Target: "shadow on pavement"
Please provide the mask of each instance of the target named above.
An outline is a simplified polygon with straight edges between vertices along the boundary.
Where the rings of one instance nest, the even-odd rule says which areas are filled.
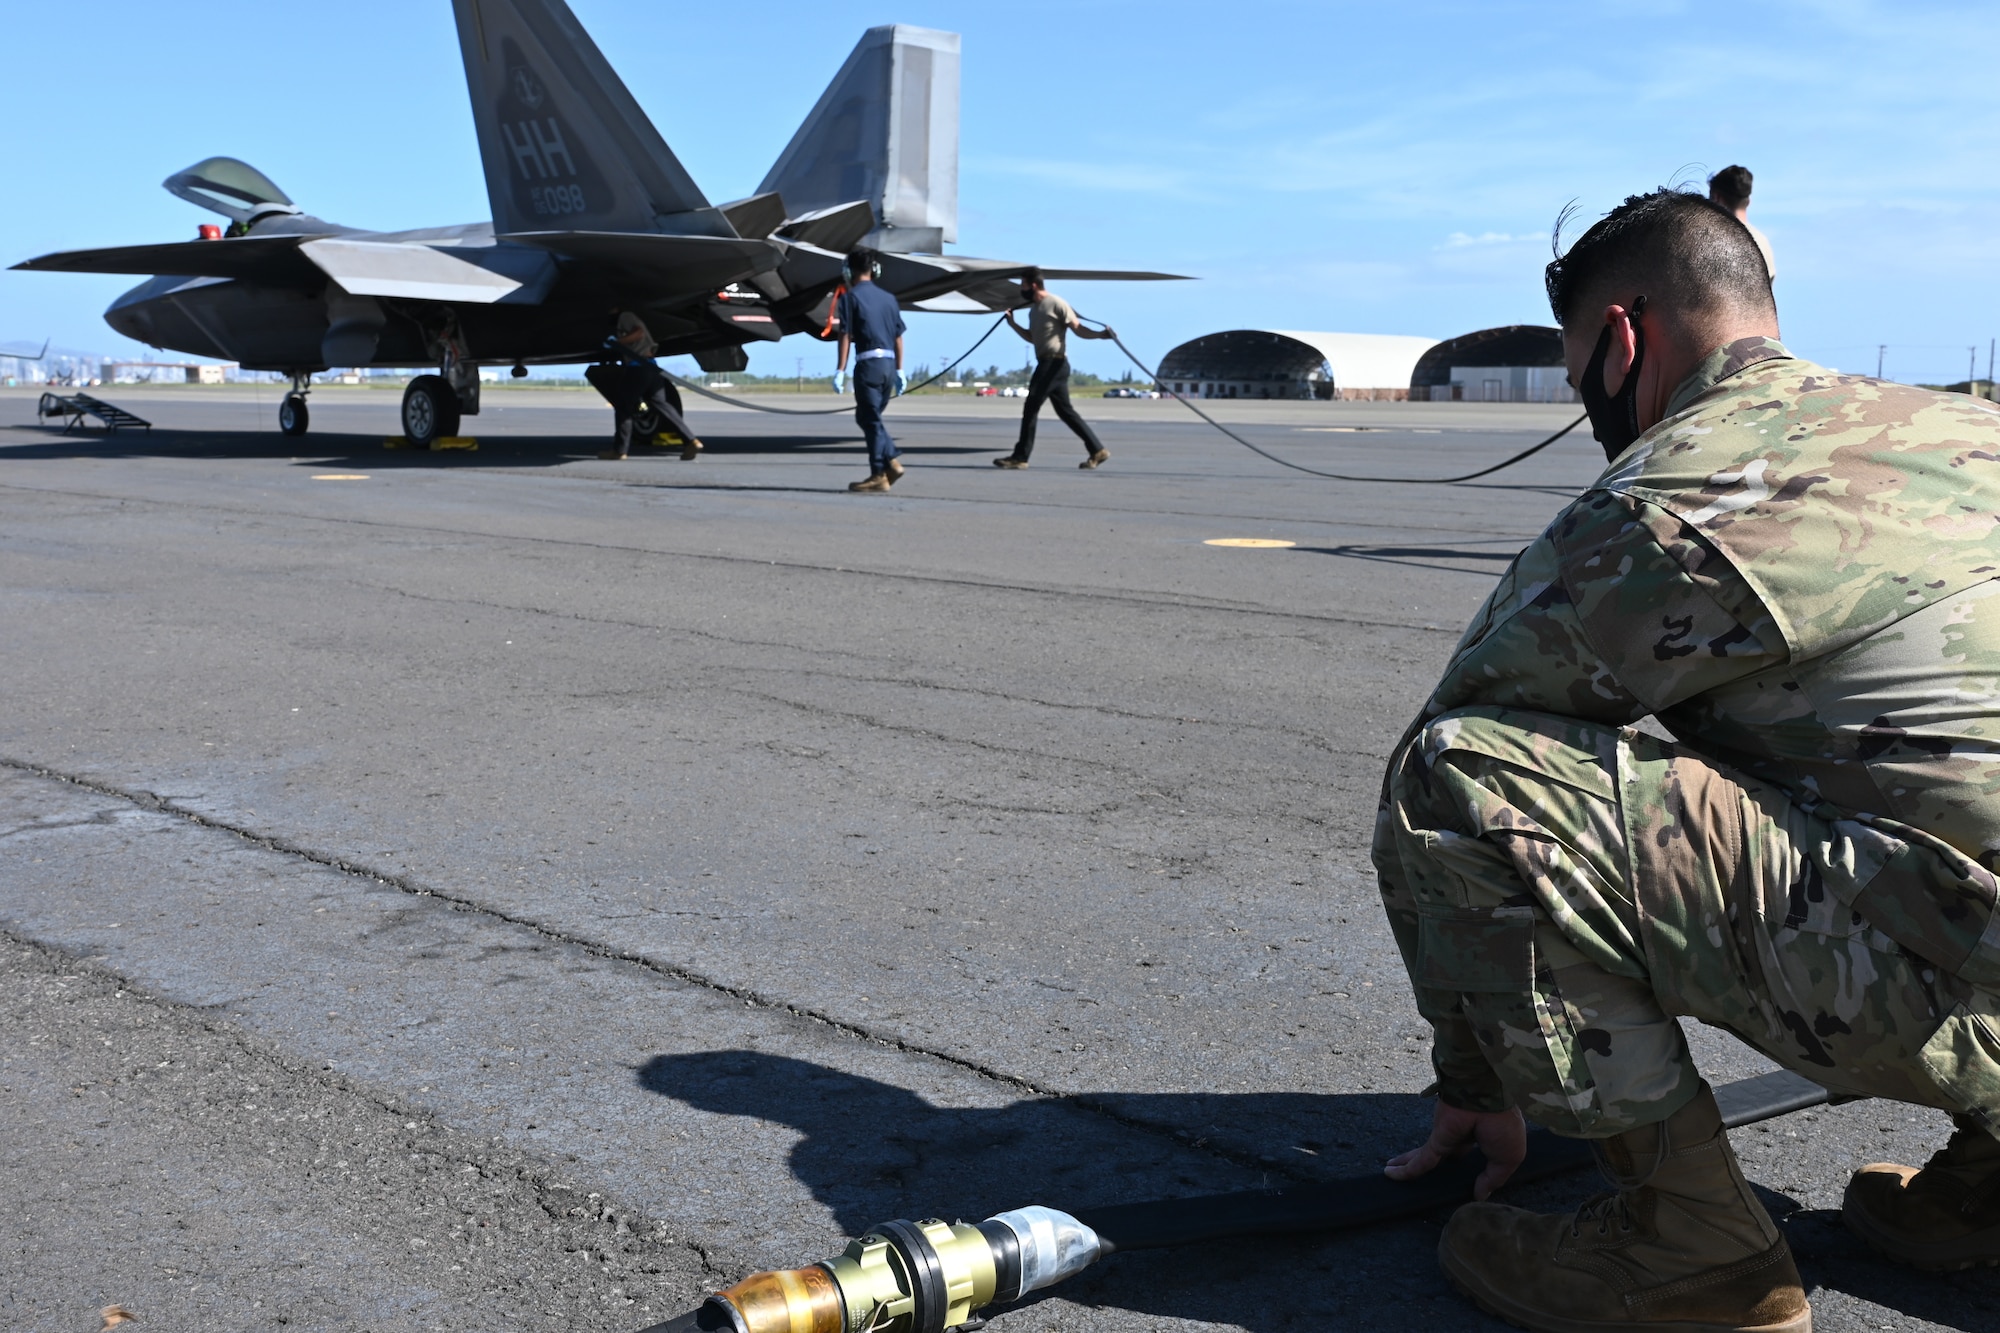
[[[1183,1150],[1152,1134],[1129,1133],[1062,1100],[1026,1099],[987,1108],[940,1108],[907,1089],[786,1057],[741,1050],[655,1057],[635,1071],[639,1086],[704,1111],[784,1124],[800,1134],[787,1166],[850,1236],[891,1217],[981,1218],[1030,1203],[1069,1208],[1216,1192],[1215,1186],[1172,1169]],[[1196,1250],[1137,1252],[1120,1256],[1050,1293],[1079,1304],[1238,1326],[1259,1333],[1308,1328],[1501,1329],[1451,1292],[1434,1264],[1440,1217],[1316,1237],[1249,1239]],[[1371,1173],[1388,1154],[1416,1141],[1428,1119],[1428,1102],[1408,1094],[1094,1094],[1087,1102],[1115,1116],[1159,1127],[1212,1130],[1241,1144],[1247,1135],[1282,1156],[1284,1174],[1324,1179]],[[1947,1328],[1990,1333],[2000,1301],[2000,1272],[1922,1275],[1881,1261],[1841,1226],[1837,1212],[1807,1210],[1785,1195],[1758,1189],[1790,1237],[1810,1292],[1837,1292]],[[1522,1207],[1564,1212],[1603,1186],[1582,1171],[1511,1192]],[[801,1265],[827,1256],[799,1255]]]
[[[635,1071],[641,1087],[705,1111],[784,1123],[801,1133],[787,1165],[850,1236],[893,1217],[981,1218],[1030,1203],[1076,1208],[1164,1195],[1214,1193],[1216,1185],[1173,1171],[1185,1150],[1154,1134],[1133,1133],[1057,1100],[1030,1099],[984,1108],[943,1109],[905,1089],[794,1059],[749,1051],[657,1056]],[[1297,1328],[1500,1329],[1450,1293],[1431,1260],[1437,1227],[1421,1221],[1336,1237],[1248,1239],[1201,1249],[1195,1265],[1183,1250],[1123,1254],[1051,1293],[1073,1303],[1244,1327],[1258,1333]],[[1284,1149],[1300,1162],[1331,1161],[1328,1176],[1376,1169],[1382,1144],[1406,1138],[1427,1120],[1426,1103],[1411,1095],[1248,1094],[1236,1096],[1118,1095],[1091,1099],[1114,1114],[1201,1127],[1238,1115],[1293,1127]],[[998,1316],[1026,1326],[1033,1301]],[[798,1255],[801,1265],[827,1256]]]
[[[1800,1209],[1787,1215],[1772,1207],[1792,1246],[1809,1292],[1836,1291],[1914,1318],[1967,1333],[1989,1333],[2000,1326],[2000,1272],[1989,1268],[1946,1274],[1924,1274],[1882,1260],[1846,1228],[1837,1209]]]
[[[382,436],[319,431],[293,439],[272,431],[182,430],[165,429],[65,435],[46,427],[46,438],[27,443],[0,443],[0,460],[129,459],[290,460],[301,466],[430,469],[485,466],[550,467],[591,460],[611,444],[609,433],[574,436],[480,435],[470,422],[466,431],[480,441],[478,450],[413,451],[386,448]],[[704,434],[705,457],[780,455],[813,451],[864,454],[864,445],[852,430],[836,433]],[[993,453],[991,445],[925,445],[903,446],[905,454],[934,456]],[[634,458],[678,461],[678,449],[635,449]]]
[[[29,443],[0,443],[0,460],[71,459],[150,459],[293,460],[303,465],[364,465],[376,468],[439,468],[501,464],[509,466],[555,466],[593,458],[611,443],[609,432],[581,436],[481,435],[468,423],[468,433],[480,441],[478,450],[419,451],[387,448],[382,435],[317,431],[300,438],[285,437],[273,431],[181,430],[157,428],[149,432],[122,431],[114,434],[64,435],[50,429],[45,438]],[[703,438],[709,454],[781,454],[806,450],[847,447],[859,454],[863,445],[851,434],[798,434]],[[677,458],[677,450],[646,450],[634,457]]]

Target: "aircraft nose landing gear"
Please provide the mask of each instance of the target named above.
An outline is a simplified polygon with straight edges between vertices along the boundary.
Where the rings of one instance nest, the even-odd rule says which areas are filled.
[[[310,389],[310,372],[291,372],[291,387],[279,406],[277,419],[281,432],[288,437],[303,437],[309,429],[310,417],[306,397]]]

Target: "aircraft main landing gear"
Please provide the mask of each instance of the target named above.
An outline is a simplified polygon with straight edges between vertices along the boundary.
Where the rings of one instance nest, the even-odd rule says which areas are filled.
[[[291,387],[278,408],[278,422],[281,432],[288,437],[300,437],[305,435],[309,428],[310,417],[306,396],[310,388],[310,373],[293,372],[291,376]]]
[[[403,396],[401,414],[404,435],[413,447],[428,449],[437,439],[458,435],[462,407],[458,393],[441,374],[423,374],[412,379]]]
[[[666,419],[657,413],[650,402],[642,400],[634,415],[635,433],[640,440],[650,440],[656,435],[669,429]],[[684,408],[677,388],[672,381],[661,377],[661,392],[677,413],[684,413]]]

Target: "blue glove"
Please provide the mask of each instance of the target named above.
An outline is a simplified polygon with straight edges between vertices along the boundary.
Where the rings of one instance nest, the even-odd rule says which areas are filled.
[[[896,381],[895,393],[898,397],[907,392],[908,384],[907,374],[899,368],[896,373]]]
[[[846,372],[837,370],[832,377],[833,390],[838,394],[846,393]]]

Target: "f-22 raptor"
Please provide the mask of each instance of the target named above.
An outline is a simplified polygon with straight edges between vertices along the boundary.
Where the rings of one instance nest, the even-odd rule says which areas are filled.
[[[278,423],[288,436],[307,432],[310,376],[333,366],[437,369],[412,378],[402,401],[403,433],[418,446],[458,433],[461,416],[479,412],[479,367],[588,362],[599,356],[614,306],[641,314],[665,355],[691,353],[706,371],[743,370],[749,344],[795,333],[837,337],[834,309],[844,253],[863,244],[881,255],[881,282],[906,308],[974,313],[1018,307],[1017,278],[1032,265],[942,253],[956,237],[960,36],[900,25],[868,29],[752,197],[711,205],[563,0],[453,0],[492,214],[490,222],[396,232],[359,231],[308,215],[256,168],[227,157],[210,158],[168,178],[166,189],[227,219],[227,227],[204,223],[197,240],[48,254],[14,266],[23,270],[158,274],[118,298],[104,314],[112,328],[140,342],[290,376]],[[1169,274],[1045,268],[1050,278],[1169,279]]]

